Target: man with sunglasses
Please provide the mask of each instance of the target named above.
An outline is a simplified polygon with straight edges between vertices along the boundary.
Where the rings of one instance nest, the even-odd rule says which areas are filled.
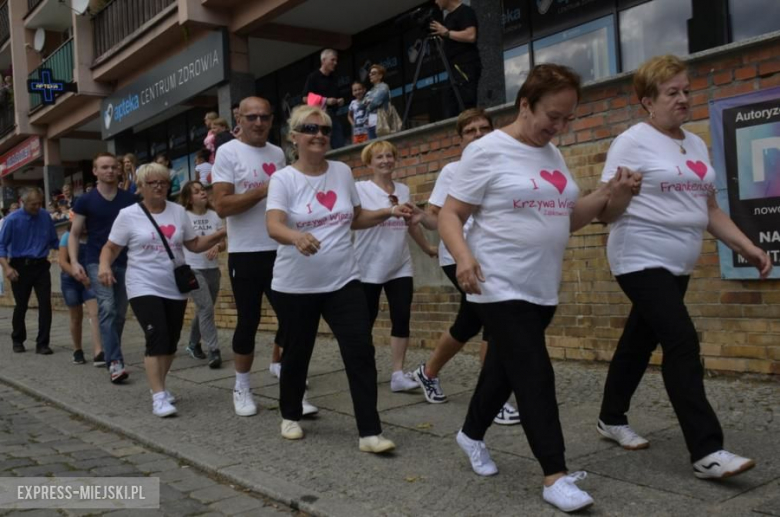
[[[333,126],[333,130],[331,138],[331,148],[336,149],[344,146],[344,136],[340,121],[337,114],[338,109],[345,104],[345,99],[340,96],[338,81],[335,71],[338,61],[338,53],[332,49],[325,49],[320,54],[321,67],[310,74],[307,78],[303,91],[304,103],[310,92],[325,98],[325,106],[323,107],[331,118]]]
[[[268,100],[257,97],[247,97],[240,102],[238,114],[239,136],[219,147],[212,170],[213,191],[216,210],[219,216],[226,219],[228,238],[228,270],[237,311],[237,322],[232,341],[236,373],[236,378],[233,401],[237,416],[252,416],[258,412],[251,393],[249,377],[254,358],[256,332],[260,321],[263,292],[271,302],[271,281],[278,244],[268,236],[265,220],[267,190],[271,176],[286,165],[283,150],[267,141],[273,121],[273,110]],[[304,401],[304,407],[313,413],[318,410]],[[280,341],[278,333],[275,343]],[[280,355],[277,347],[275,355]]]
[[[112,265],[112,270],[116,283],[106,288],[98,279],[99,260],[101,251],[107,240],[114,221],[122,209],[132,205],[136,202],[135,194],[118,188],[119,174],[119,163],[112,153],[100,153],[93,159],[93,173],[97,179],[98,186],[77,199],[73,208],[74,215],[68,243],[68,249],[74,278],[81,283],[88,279],[97,299],[100,333],[104,352],[93,359],[94,367],[108,365],[111,383],[120,383],[128,377],[124,364],[121,348],[121,339],[125,322],[128,300],[125,284],[125,276],[127,264],[127,252],[123,251]],[[87,227],[86,264],[82,265],[78,262],[80,237]]]

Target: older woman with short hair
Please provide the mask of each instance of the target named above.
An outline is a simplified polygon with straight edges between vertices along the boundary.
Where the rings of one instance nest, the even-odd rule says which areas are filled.
[[[325,155],[330,146],[331,119],[321,108],[310,106],[299,106],[293,112],[289,122],[291,141],[297,150],[298,160],[271,176],[267,201],[266,218],[269,235],[280,244],[274,266],[272,285],[282,332],[283,349],[280,385],[281,435],[292,440],[304,438],[303,430],[298,423],[302,415],[302,400],[306,387],[306,377],[321,318],[326,320],[337,340],[347,374],[359,435],[359,449],[364,452],[381,453],[394,449],[393,442],[383,437],[377,406],[377,374],[366,298],[360,284],[360,273],[351,240],[351,229],[365,229],[396,217],[409,217],[412,211],[406,206],[390,206],[375,210],[363,209],[350,169],[343,163],[326,160]]]
[[[646,448],[650,443],[629,428],[627,416],[631,399],[648,365],[652,353],[659,343],[663,351],[662,374],[667,392],[683,432],[695,476],[701,478],[725,478],[753,468],[755,462],[723,450],[723,431],[705,393],[698,335],[684,301],[690,277],[700,254],[705,229],[757,268],[762,279],[769,274],[773,266],[765,252],[753,244],[719,208],[715,196],[715,170],[711,167],[706,142],[681,126],[690,116],[690,84],[686,66],[678,57],[668,55],[654,57],[642,65],[634,75],[634,91],[650,118],[631,127],[616,138],[608,153],[601,180],[605,183],[628,168],[644,175],[640,196],[612,196],[601,219],[612,223],[607,246],[608,261],[619,285],[631,301],[632,307],[609,368],[597,429],[600,434],[630,450]]]
[[[173,396],[166,390],[165,380],[174,358],[183,323],[187,296],[178,289],[174,276],[174,268],[185,263],[183,248],[195,253],[204,252],[216,245],[226,236],[224,228],[208,236],[197,236],[183,206],[165,200],[170,183],[168,169],[159,164],[146,164],[139,169],[136,178],[143,201],[121,210],[113,224],[108,240],[101,252],[98,277],[103,285],[110,286],[116,282],[110,266],[124,248],[128,247],[128,264],[126,276],[126,287],[131,307],[145,335],[146,345],[144,363],[153,401],[153,415],[166,418],[176,413]],[[162,241],[163,235],[176,260],[171,260]]]

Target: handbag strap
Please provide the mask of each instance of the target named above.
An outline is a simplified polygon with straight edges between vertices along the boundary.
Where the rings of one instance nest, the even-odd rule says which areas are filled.
[[[155,220],[142,201],[138,201],[138,204],[151,222],[154,227],[160,236],[164,246],[168,254],[170,259],[175,263],[175,259],[173,254],[168,244],[167,239],[162,232],[160,228]]]

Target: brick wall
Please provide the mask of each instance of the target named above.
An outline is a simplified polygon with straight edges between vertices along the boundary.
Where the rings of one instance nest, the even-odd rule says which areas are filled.
[[[692,278],[686,300],[700,335],[705,366],[712,370],[780,375],[780,281],[721,281],[716,243],[709,235],[705,240],[702,255]],[[560,359],[609,361],[630,307],[609,270],[606,257],[607,230],[603,225],[592,224],[571,237],[565,257],[559,309],[547,333],[550,355]],[[578,112],[578,118],[560,138],[559,145],[582,190],[587,191],[597,184],[606,153],[613,138],[645,116],[631,90],[631,78],[625,75],[585,88]],[[692,121],[685,127],[709,142],[708,101],[780,85],[780,38],[775,38],[701,54],[690,62],[692,89]],[[410,187],[413,201],[421,205],[427,201],[439,170],[460,155],[459,140],[452,123],[439,123],[393,137],[402,157],[397,176]],[[454,288],[444,281],[434,285],[424,285],[416,289],[412,313],[412,347],[433,348],[438,337],[454,320],[459,298]],[[224,328],[234,328],[237,317],[223,258],[223,280],[217,307],[217,324]],[[348,148],[332,155],[354,168],[356,178],[369,173],[359,160],[359,149]],[[383,302],[374,333],[376,344],[388,344],[390,326],[386,306]],[[276,320],[265,299],[260,330],[275,330]],[[502,108],[495,113],[497,125],[502,126],[514,117],[512,108]],[[656,353],[652,362],[660,363],[660,353]],[[477,343],[470,343],[469,350],[476,350]],[[10,297],[9,293],[0,304],[7,304]],[[188,320],[194,310],[190,303]],[[329,331],[323,323],[321,332]]]

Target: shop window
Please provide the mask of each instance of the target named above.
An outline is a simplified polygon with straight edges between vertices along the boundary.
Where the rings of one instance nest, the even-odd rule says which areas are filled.
[[[607,77],[617,73],[616,47],[613,20],[611,15],[552,35],[533,42],[534,61],[538,64],[545,63],[554,63],[569,66],[581,75],[583,82],[591,81]]]
[[[641,63],[656,55],[672,54],[680,56],[688,54],[688,40],[687,21],[692,15],[691,2],[678,0],[654,0],[620,12],[619,19],[622,71],[630,71],[636,69]]]
[[[504,66],[505,82],[506,102],[514,102],[516,95],[526,78],[530,70],[530,57],[528,45],[523,45],[504,52]]]
[[[732,37],[732,41],[739,41],[771,32],[780,30],[780,1],[776,0],[729,0],[729,8]]]

